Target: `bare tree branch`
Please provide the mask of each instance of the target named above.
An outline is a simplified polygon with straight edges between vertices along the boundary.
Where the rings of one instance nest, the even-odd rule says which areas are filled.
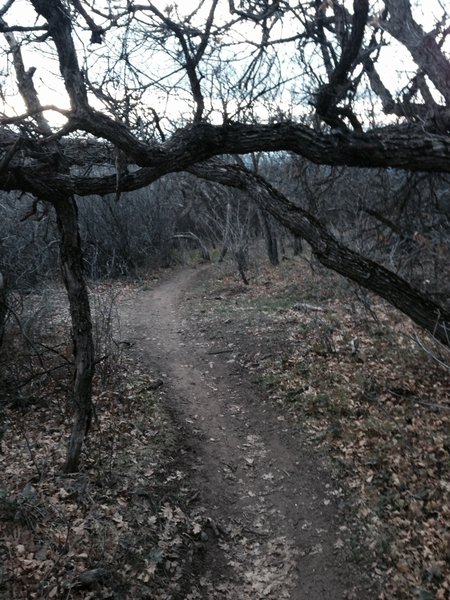
[[[433,34],[426,34],[420,25],[414,21],[409,0],[385,0],[385,4],[388,11],[388,18],[381,22],[382,27],[387,31],[407,49],[418,66],[430,79],[443,96],[447,104],[450,104],[450,64],[436,40]]]
[[[450,345],[450,313],[421,293],[393,272],[345,247],[337,241],[315,217],[299,206],[292,202],[261,177],[240,166],[211,161],[191,167],[189,171],[197,176],[246,191],[262,209],[266,210],[288,229],[305,239],[311,246],[315,255],[322,264],[383,297],[433,335],[444,345]]]

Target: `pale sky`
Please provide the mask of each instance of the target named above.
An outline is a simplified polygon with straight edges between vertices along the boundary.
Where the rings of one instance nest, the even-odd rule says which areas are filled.
[[[38,67],[33,81],[39,90],[42,104],[54,104],[63,108],[68,107],[64,86],[59,74],[59,66],[54,56],[49,52],[44,55],[31,48],[22,50],[27,68],[33,66]],[[408,75],[415,71],[414,63],[402,46],[392,41],[389,47],[383,48],[377,67],[384,83],[394,92],[401,90],[408,81]],[[90,65],[90,72],[94,73],[97,68],[100,74],[105,68],[105,48],[114,49],[114,32],[108,32],[105,44],[101,46],[89,44],[90,32],[80,32],[76,44],[80,51],[80,63],[84,52]],[[185,85],[176,89],[176,93],[168,95],[154,88],[149,96],[149,100],[158,111],[165,109],[169,115],[182,112],[191,96]],[[139,52],[133,59],[138,67],[151,79],[157,80],[173,72],[175,63],[168,60],[166,53],[160,50],[149,64]],[[436,0],[423,0],[412,3],[415,17],[425,30],[429,30],[444,13],[443,2]],[[14,9],[5,16],[8,23],[12,24],[16,18],[21,25],[35,24],[35,13],[28,0],[16,0]],[[12,82],[3,89],[8,110],[4,112],[19,114],[24,111],[23,103],[16,93]],[[234,32],[234,41],[259,41],[260,33],[258,28],[242,24]],[[295,52],[295,48],[293,44],[283,49],[279,47],[279,60],[288,75],[294,72],[294,66],[288,70],[287,66]],[[274,28],[273,35],[281,37],[290,35],[295,31],[292,23],[283,23],[283,31],[280,26]],[[228,17],[228,0],[221,0],[217,14],[219,20]],[[234,45],[223,51],[224,58],[234,58],[242,49],[238,45]],[[277,104],[287,107],[291,100],[291,91],[286,89]],[[211,3],[206,2],[199,13],[199,25],[203,23]],[[198,2],[182,2],[181,5],[186,13],[192,11]],[[154,4],[163,12],[169,3],[165,0],[155,0]],[[111,4],[108,0],[99,0],[95,5],[101,9]],[[2,73],[6,73],[8,68],[5,55],[0,64]],[[304,102],[305,92],[298,88],[298,98]],[[118,7],[126,5],[125,0],[119,0],[112,5]],[[177,77],[172,75],[168,80],[174,83]],[[237,62],[235,69],[242,69],[243,65]],[[263,117],[264,106],[257,108]],[[101,24],[100,17],[95,16],[96,23]],[[351,0],[345,0],[344,4],[352,5]],[[205,97],[211,91],[205,88]],[[62,124],[64,118],[60,117],[58,121]],[[230,98],[230,108],[234,101]],[[129,79],[130,86],[134,83]],[[43,44],[38,47],[43,50]]]

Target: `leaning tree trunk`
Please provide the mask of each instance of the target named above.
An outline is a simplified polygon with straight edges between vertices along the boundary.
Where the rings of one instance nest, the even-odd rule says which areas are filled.
[[[92,335],[92,322],[87,288],[84,277],[82,262],[82,252],[78,226],[77,207],[74,197],[54,200],[53,205],[56,212],[58,228],[60,236],[60,250],[62,273],[69,300],[71,318],[75,368],[73,393],[74,417],[65,464],[63,469],[67,474],[78,470],[83,443],[90,426],[93,414],[92,397],[92,382],[94,371],[94,347]]]
[[[300,236],[309,243],[314,254],[323,265],[341,274],[385,299],[430,333],[441,343],[450,347],[450,312],[391,271],[339,243],[315,217],[291,201],[261,177],[240,167],[228,165],[214,161],[189,168],[190,172],[200,177],[243,190],[251,195],[259,207],[269,213],[296,236]]]

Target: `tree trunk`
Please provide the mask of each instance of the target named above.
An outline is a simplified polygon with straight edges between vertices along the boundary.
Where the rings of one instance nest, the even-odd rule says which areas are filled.
[[[278,244],[276,235],[266,212],[262,210],[258,211],[263,230],[266,243],[266,247],[268,256],[270,263],[274,266],[279,266],[279,259]]]
[[[450,314],[428,297],[411,286],[408,282],[386,268],[342,245],[327,231],[325,227],[312,216],[302,209],[290,203],[287,199],[282,200],[278,195],[272,196],[266,188],[265,193],[259,194],[259,202],[295,234],[300,235],[311,245],[314,254],[323,265],[341,274],[392,303],[397,308],[430,333],[443,344],[450,346]]]
[[[94,347],[92,335],[92,322],[87,288],[84,278],[82,262],[82,252],[78,227],[77,207],[74,197],[54,200],[53,205],[56,212],[58,228],[60,236],[60,250],[62,273],[69,300],[71,318],[75,368],[73,395],[74,417],[65,464],[63,468],[65,473],[74,472],[78,470],[83,443],[90,426],[93,414],[92,397],[92,382],[94,371]]]
[[[238,248],[234,253],[234,255],[239,274],[242,280],[245,285],[249,285],[249,281],[246,275],[247,263],[247,254],[245,248]]]
[[[419,290],[415,289],[406,281],[391,271],[339,243],[315,217],[291,201],[262,178],[240,167],[219,164],[213,162],[196,165],[189,170],[198,176],[244,190],[250,194],[259,207],[267,211],[294,234],[303,238],[311,245],[314,254],[323,265],[351,279],[363,287],[374,292],[389,302],[434,336],[442,344],[450,347],[450,313]]]
[[[223,262],[224,259],[228,251],[230,234],[231,230],[231,203],[228,201],[226,211],[226,216],[225,229],[223,237],[222,246],[218,262]]]

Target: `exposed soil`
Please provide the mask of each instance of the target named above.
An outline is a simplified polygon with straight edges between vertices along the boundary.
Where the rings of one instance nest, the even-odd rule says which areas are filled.
[[[91,290],[97,356],[102,357],[94,382],[95,426],[86,442],[80,473],[60,475],[72,414],[68,398],[72,380],[69,313],[60,287],[24,299],[23,329],[10,322],[1,357],[2,417],[0,457],[0,594],[1,598],[147,599],[170,600],[295,598],[358,598],[444,600],[450,597],[449,466],[449,354],[389,306],[304,258],[283,261],[276,270],[267,264],[255,264],[247,287],[227,265],[167,272],[163,278],[141,282],[103,282]],[[115,318],[118,306],[122,313],[122,332]]]
[[[213,341],[192,328],[187,299],[205,273],[205,268],[182,270],[152,289],[142,289],[122,303],[122,323],[143,365],[159,373],[164,385],[166,402],[183,435],[180,457],[191,473],[191,486],[209,527],[203,535],[205,551],[196,588],[188,598],[271,599],[318,600],[373,597],[364,567],[355,563],[348,550],[351,532],[345,517],[345,504],[321,458],[301,437],[297,430],[295,436],[281,412],[263,397],[261,390],[231,359],[233,350],[229,341]]]

